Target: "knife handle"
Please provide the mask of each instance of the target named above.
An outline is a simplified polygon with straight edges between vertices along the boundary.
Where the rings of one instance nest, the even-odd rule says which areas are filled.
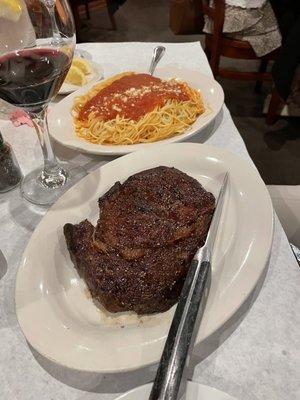
[[[149,400],[177,400],[180,388],[182,377],[186,362],[189,350],[193,348],[193,345],[197,332],[195,332],[195,323],[200,324],[204,311],[209,289],[207,284],[210,273],[210,261],[200,255],[199,260],[193,260],[190,266],[178,303],[168,335],[152,389]]]

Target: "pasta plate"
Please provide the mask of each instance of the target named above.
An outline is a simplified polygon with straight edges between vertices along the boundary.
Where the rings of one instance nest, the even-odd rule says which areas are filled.
[[[201,135],[201,132],[213,121],[220,111],[224,102],[224,93],[222,87],[212,77],[202,74],[197,71],[172,66],[172,67],[157,68],[155,75],[160,78],[165,79],[177,78],[179,80],[187,82],[189,86],[200,91],[206,107],[206,112],[198,117],[196,121],[186,130],[182,133],[163,140],[151,143],[143,143],[128,145],[108,145],[94,144],[86,141],[78,137],[75,132],[72,114],[72,109],[75,98],[88,92],[96,83],[89,84],[82,88],[71,94],[54,106],[49,115],[49,123],[50,133],[54,140],[67,147],[84,152],[92,154],[107,155],[120,155],[147,148],[152,148],[162,144],[172,143],[184,141],[197,134]]]

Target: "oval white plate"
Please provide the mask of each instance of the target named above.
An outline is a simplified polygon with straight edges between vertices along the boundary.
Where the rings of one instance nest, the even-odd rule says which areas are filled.
[[[133,369],[153,363],[159,360],[175,307],[165,313],[139,318],[126,315],[109,318],[97,308],[87,295],[84,282],[79,277],[70,259],[63,235],[63,225],[68,222],[77,223],[88,217],[93,224],[97,221],[99,212],[97,201],[117,180],[123,181],[136,172],[160,165],[173,166],[196,178],[209,190],[216,194],[225,170],[230,172],[230,185],[212,262],[212,282],[209,297],[197,341],[201,341],[219,328],[234,314],[254,288],[265,267],[271,247],[273,228],[273,213],[271,201],[265,186],[256,170],[246,162],[229,152],[210,146],[191,143],[182,143],[157,147],[153,149],[136,152],[113,161],[92,172],[63,195],[44,217],[35,230],[24,253],[17,276],[16,285],[16,312],[22,330],[27,339],[36,350],[53,361],[74,369],[103,372],[114,372]]]
[[[61,95],[66,95],[76,91],[80,89],[83,89],[87,87],[87,85],[92,85],[94,84],[103,77],[103,69],[100,64],[95,63],[91,61],[89,61],[89,63],[91,67],[91,73],[86,76],[87,80],[87,81],[86,85],[82,86],[75,85],[65,82],[64,82],[59,91],[60,96]]]
[[[200,384],[196,382],[188,381],[187,384],[186,392],[185,396],[185,400],[237,400],[227,394],[216,389],[211,387]],[[122,395],[114,400],[148,400],[151,391],[152,383],[150,383],[145,385],[138,387]]]
[[[58,142],[67,147],[89,153],[104,155],[117,155],[124,154],[143,149],[157,147],[156,145],[183,141],[204,129],[216,116],[219,112],[224,102],[224,93],[222,87],[211,77],[202,74],[196,71],[175,67],[167,67],[163,68],[157,68],[155,75],[164,79],[177,78],[185,81],[194,88],[200,89],[204,100],[208,105],[212,112],[199,117],[195,122],[188,130],[181,134],[165,140],[153,143],[129,145],[103,145],[90,143],[79,138],[75,133],[73,126],[73,121],[71,111],[75,97],[87,92],[94,84],[90,84],[70,95],[61,101],[53,108],[49,114],[49,124],[51,136]]]

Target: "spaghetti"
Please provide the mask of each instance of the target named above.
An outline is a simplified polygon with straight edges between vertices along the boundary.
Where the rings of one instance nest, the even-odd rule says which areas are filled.
[[[155,142],[182,133],[196,120],[198,116],[205,112],[205,107],[200,94],[197,90],[190,88],[185,82],[179,82],[174,79],[165,81],[147,74],[128,72],[117,75],[98,84],[85,94],[76,98],[73,107],[73,115],[76,134],[81,138],[89,142],[97,144],[123,145],[139,143]]]

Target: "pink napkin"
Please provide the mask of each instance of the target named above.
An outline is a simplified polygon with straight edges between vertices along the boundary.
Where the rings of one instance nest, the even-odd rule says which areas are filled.
[[[15,127],[18,127],[22,125],[26,124],[30,127],[32,127],[34,126],[31,120],[25,112],[21,110],[14,111],[10,118]]]

